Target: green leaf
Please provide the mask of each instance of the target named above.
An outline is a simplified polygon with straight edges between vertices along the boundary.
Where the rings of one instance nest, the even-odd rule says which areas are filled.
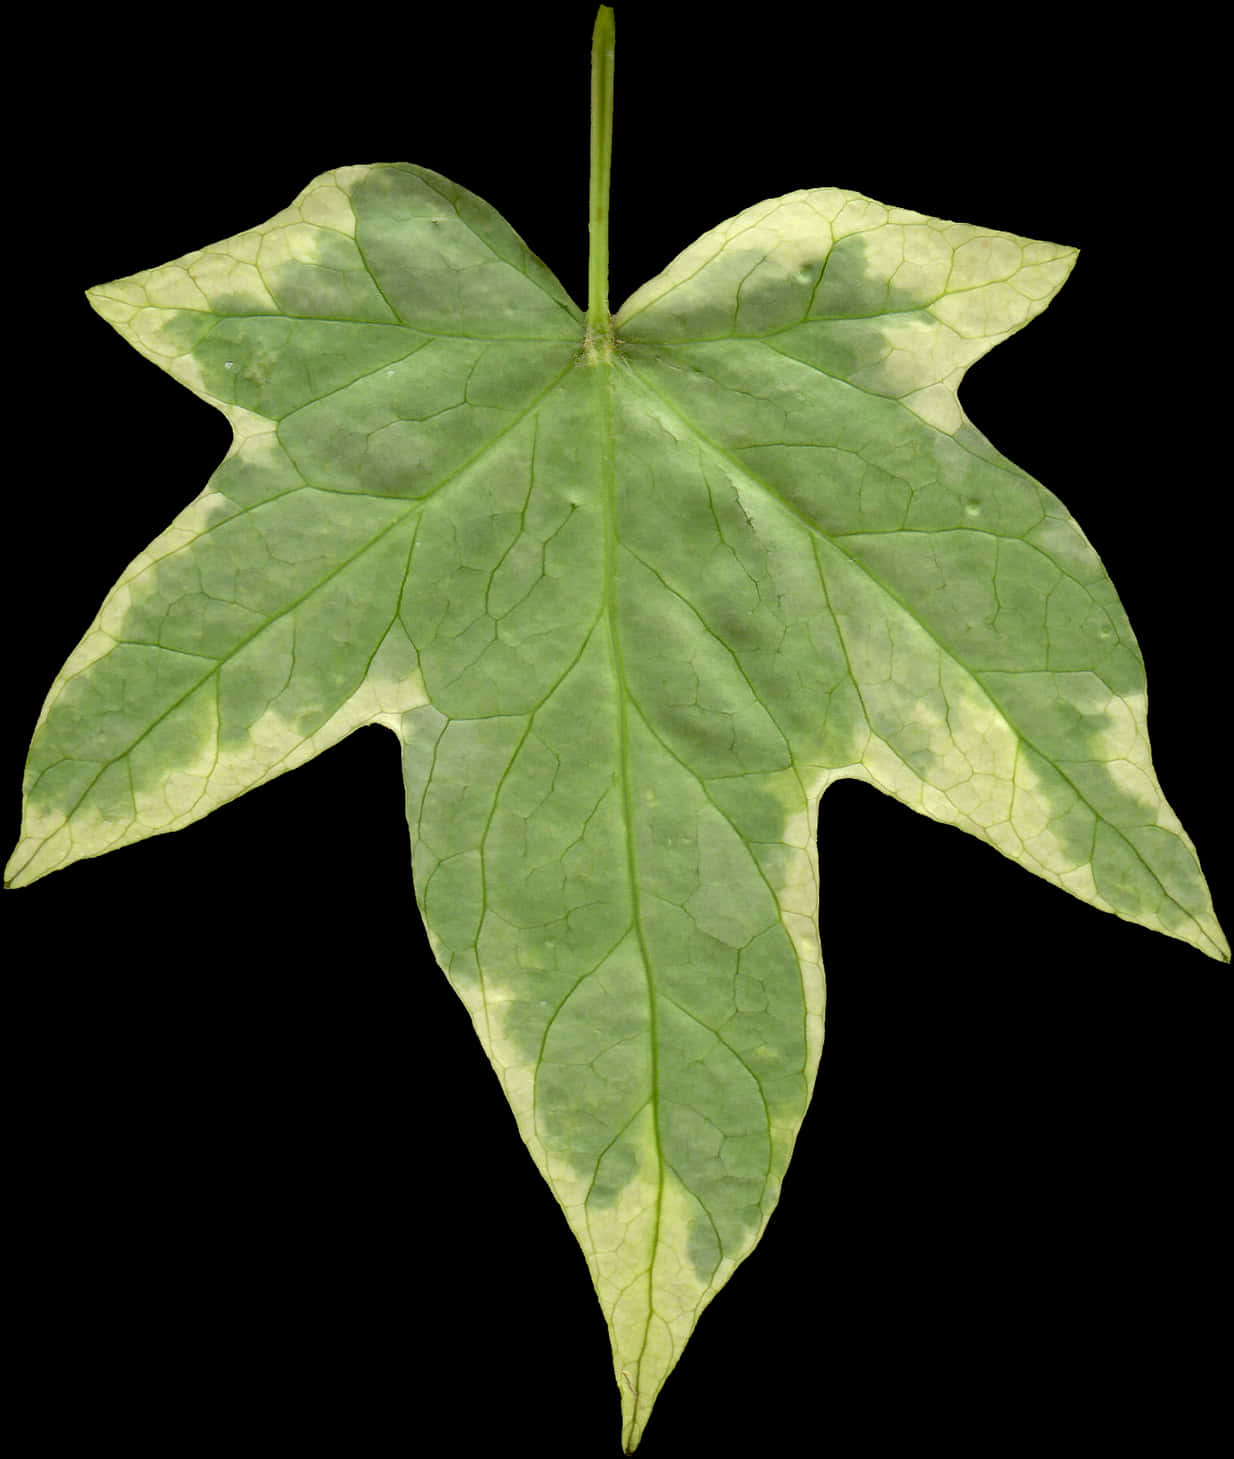
[[[967,366],[1049,303],[1075,258],[1071,250],[929,219],[830,188],[758,204],[704,237],[618,311],[611,359],[586,351],[582,314],[497,215],[466,191],[421,168],[379,166],[326,173],[270,223],[169,265],[91,291],[91,302],[143,353],[226,413],[236,444],[203,495],[129,567],[56,684],[32,746],[23,837],[10,868],[11,885],[192,820],[373,722],[393,728],[402,744],[417,893],[437,953],[475,1021],[532,1150],[580,1238],[612,1329],[630,1448],[700,1309],[762,1233],[810,1092],[823,1031],[814,830],[820,792],[835,779],[864,778],[925,815],[957,825],[1088,903],[1227,956],[1191,847],[1159,792],[1147,753],[1141,660],[1116,596],[1091,547],[1058,501],[996,452],[962,414],[954,393]]]

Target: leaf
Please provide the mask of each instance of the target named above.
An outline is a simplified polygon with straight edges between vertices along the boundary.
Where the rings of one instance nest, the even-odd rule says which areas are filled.
[[[567,1194],[598,1147],[587,1114],[619,1124],[610,1102],[633,1099],[601,1041],[644,1039],[634,943],[620,943],[620,869],[632,865],[662,969],[664,1045],[718,1086],[699,1111],[664,1081],[684,1159],[697,1157],[708,1201],[686,1208],[683,1273],[707,1267],[707,1227],[724,1256],[713,1286],[759,1232],[804,1103],[822,1024],[803,1040],[760,987],[787,974],[793,936],[814,965],[813,812],[823,778],[855,767],[905,802],[999,844],[995,783],[962,801],[978,753],[994,782],[1028,766],[1017,789],[1038,874],[1075,880],[1078,806],[1086,793],[1131,838],[1162,852],[1176,907],[1120,873],[1133,862],[1098,838],[1093,901],[1214,950],[1219,938],[1176,837],[1155,835],[1136,805],[1146,789],[1135,645],[1089,548],[1057,503],[981,444],[921,364],[954,373],[1007,322],[983,319],[977,339],[948,337],[918,278],[894,301],[908,321],[885,357],[891,326],[857,329],[880,241],[899,249],[901,220],[848,234],[828,254],[809,231],[861,204],[827,190],[782,206],[749,259],[745,234],[689,282],[617,317],[624,350],[613,365],[578,361],[581,317],[475,199],[421,170],[346,171],[340,188],[309,188],[310,225],[327,231],[322,261],[298,259],[300,223],[262,230],[262,248],[284,249],[261,298],[244,269],[231,270],[210,305],[238,322],[204,330],[172,290],[168,316],[116,318],[142,348],[229,409],[241,444],[186,519],[193,536],[131,576],[99,620],[134,645],[93,660],[60,697],[55,714],[85,741],[45,721],[42,814],[104,728],[122,738],[139,675],[158,693],[157,725],[130,759],[134,798],[153,821],[122,835],[171,828],[365,722],[398,720],[408,759],[418,886],[438,947],[506,1070],[531,1146]],[[444,211],[405,223],[433,259],[477,231],[504,242],[426,289],[419,269],[401,286],[363,249],[382,286],[371,292],[338,223],[413,200]],[[598,1002],[537,1065],[547,1112],[534,1129],[519,1068],[536,1042],[536,993],[570,991],[578,962],[609,957],[573,997]],[[126,787],[113,775],[85,800],[76,853],[101,848]],[[1068,254],[1057,250],[1026,262],[1037,295],[970,283],[1029,313],[1056,289]],[[467,955],[478,885],[502,931],[482,970]],[[595,1221],[631,1190],[612,1165],[647,1158],[630,1140],[607,1155]],[[825,298],[838,263],[841,301],[820,324],[786,325],[807,294]],[[604,490],[609,389],[621,491],[609,507]],[[515,889],[477,877],[478,846],[518,871]],[[1096,733],[1132,765],[1117,779],[1089,764]],[[215,712],[183,672],[216,654]],[[566,1091],[563,1070],[594,1054],[605,1082]],[[750,1111],[770,1088],[772,1141],[756,1152]],[[618,696],[595,648],[605,633],[632,692]],[[408,431],[381,391],[396,387],[427,419]],[[130,310],[129,282],[95,294],[100,311]],[[737,1134],[709,1153],[702,1121],[731,1119]],[[1014,613],[1029,619],[1026,658],[1010,657]],[[695,984],[686,967],[703,955],[718,986]],[[259,424],[269,411],[290,422],[277,444]],[[329,311],[327,330],[278,320]],[[759,343],[723,337],[733,313]],[[409,512],[406,462],[417,461],[416,509]],[[544,975],[519,999],[516,968]],[[337,638],[342,649],[313,658],[305,646]],[[364,494],[342,468],[363,458]],[[109,674],[119,687],[112,701],[95,699]],[[805,493],[821,476],[829,485],[822,504]],[[931,246],[946,234],[909,222]],[[887,393],[911,387],[913,412]],[[743,1096],[738,1065],[758,1070]],[[772,913],[791,898],[787,931]],[[341,386],[359,366],[366,388]],[[496,806],[474,799],[497,782]],[[1100,674],[1117,698],[1094,696]],[[948,590],[967,571],[967,597]]]

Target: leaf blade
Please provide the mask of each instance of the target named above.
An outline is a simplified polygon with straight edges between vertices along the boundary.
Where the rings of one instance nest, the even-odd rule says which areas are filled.
[[[328,500],[328,526],[285,521],[284,542],[337,538],[342,555],[327,578],[345,586],[358,542],[366,567],[381,551],[384,599],[363,604],[386,637],[347,626],[353,673],[336,715],[305,727],[300,745],[376,720],[397,729],[403,742],[417,885],[438,958],[465,1000],[532,1149],[587,1253],[612,1334],[628,1447],[705,1304],[759,1239],[815,1078],[822,1032],[822,977],[815,914],[818,797],[830,779],[860,774],[938,819],[968,820],[977,835],[1001,824],[950,793],[980,772],[1018,798],[1023,762],[1040,780],[1055,764],[1031,762],[1031,707],[1011,719],[994,697],[1047,674],[1061,709],[1047,734],[1108,713],[1062,633],[1042,669],[1000,659],[985,591],[954,600],[936,588],[986,576],[979,537],[1020,545],[1074,570],[1063,574],[1113,624],[1118,603],[1080,531],[1050,495],[1005,461],[947,404],[975,342],[983,348],[1009,330],[981,309],[935,322],[962,342],[917,349],[771,347],[759,321],[774,321],[777,339],[806,285],[826,301],[824,270],[762,278],[741,259],[705,309],[749,332],[725,337],[685,332],[672,313],[668,342],[633,331],[610,367],[579,355],[578,319],[537,282],[491,327],[492,291],[486,278],[465,308],[457,279],[433,317],[415,282],[380,267],[381,297],[348,283],[350,307],[390,318],[298,317],[281,352],[251,294],[236,315],[256,324],[206,340],[178,304],[133,328],[147,352],[174,342],[184,378],[227,410],[239,438],[222,495],[240,510],[193,533],[191,519],[123,585],[155,566],[219,572],[195,552],[199,539],[221,540],[286,492],[263,496],[258,452],[278,450],[277,484],[304,477]],[[1129,787],[1110,774],[1084,789],[1114,802],[1088,900],[1140,912],[1169,882],[1184,900],[1201,885],[1186,842],[1164,822],[1131,824],[1129,807],[1141,806],[1143,780]],[[192,658],[199,648],[242,654],[246,626],[236,600],[205,622],[170,578],[166,613],[139,603],[141,621],[159,624],[131,644]],[[424,428],[367,461],[361,445],[400,415],[342,399],[357,382],[398,377]],[[1099,726],[1146,776],[1147,742],[1123,696],[1127,721]],[[306,257],[268,298],[304,306]],[[1158,864],[1157,892],[1135,886],[1130,845]],[[284,645],[248,699],[266,704],[289,655]],[[332,373],[328,340],[344,331],[353,380]],[[527,279],[535,271],[506,241],[495,266]],[[1139,654],[1120,620],[1118,670],[1134,675]],[[1031,589],[1033,555],[1008,573],[1008,596]],[[857,423],[861,452],[810,413]],[[1045,826],[1064,817],[1059,791],[1033,802]],[[386,697],[368,681],[390,634]],[[800,440],[759,432],[794,418]],[[882,452],[853,479],[842,460]],[[338,281],[328,277],[321,309],[338,307]],[[178,679],[163,686],[174,703],[193,703]],[[824,453],[827,469],[801,472],[807,452]],[[494,405],[493,382],[505,382],[515,400]],[[289,769],[299,751],[282,748],[273,764]]]

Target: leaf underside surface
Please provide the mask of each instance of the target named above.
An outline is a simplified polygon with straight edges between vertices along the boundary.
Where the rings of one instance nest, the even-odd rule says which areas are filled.
[[[958,826],[1091,905],[1228,958],[1192,845],[1162,796],[1149,758],[1142,659],[1113,587],[1088,541],[1058,499],[997,452],[963,414],[955,392],[967,366],[1046,307],[1074,264],[1074,250],[912,213],[833,188],[798,192],[754,206],[703,236],[618,311],[611,356],[589,347],[582,313],[499,215],[468,191],[419,166],[374,164],[325,173],[266,225],[89,293],[91,303],[133,346],[228,416],[235,443],[202,494],[128,567],[50,691],[29,753],[22,837],[6,873],[11,886],[192,821],[373,722],[400,737],[416,893],[436,956],[468,1009],[530,1149],[582,1246],[610,1329],[629,1451],[704,1306],[758,1240],[775,1202],[819,1064],[824,1012],[815,837],[820,795],[834,779],[860,777],[929,817]]]

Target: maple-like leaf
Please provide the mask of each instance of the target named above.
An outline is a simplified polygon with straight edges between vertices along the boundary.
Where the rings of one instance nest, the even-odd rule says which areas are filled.
[[[402,749],[416,891],[435,953],[469,1011],[531,1149],[584,1249],[609,1324],[630,1450],[703,1308],[759,1238],[776,1198],[817,1070],[824,1026],[815,833],[821,792],[840,778],[865,779],[926,816],[955,825],[1090,904],[1228,958],[1191,844],[1161,794],[1148,754],[1142,660],[1114,590],[1093,549],[1061,503],[985,441],[956,399],[965,369],[1046,307],[1069,274],[1075,250],[894,208],[839,188],[806,189],[756,205],[710,231],[627,301],[610,322],[594,291],[586,316],[492,208],[431,170],[402,164],[346,167],[321,175],[270,222],[167,264],[89,291],[92,304],[136,348],[227,415],[235,444],[201,496],[127,568],[51,691],[31,747],[22,835],[7,876],[16,887],[83,858],[185,825],[373,722],[394,730]]]

